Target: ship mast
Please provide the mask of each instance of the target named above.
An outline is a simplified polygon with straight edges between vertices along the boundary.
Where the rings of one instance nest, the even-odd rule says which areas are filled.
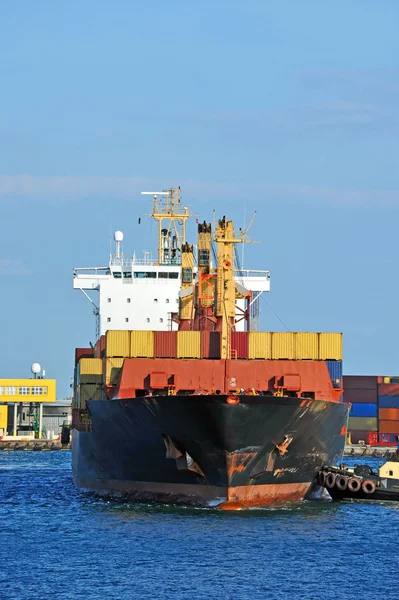
[[[247,242],[251,241],[245,237],[253,221],[253,218],[246,232],[241,229],[234,231],[233,221],[228,221],[223,217],[218,223],[215,232],[215,240],[217,244],[217,277],[216,290],[215,317],[221,320],[221,358],[226,359],[231,358],[230,343],[230,334],[235,325],[235,305],[237,290],[237,285],[234,278],[234,244]],[[244,294],[247,291],[243,289]]]
[[[180,186],[177,188],[172,187],[161,192],[141,192],[142,195],[153,195],[153,208],[152,213],[143,215],[153,217],[158,223],[158,261],[159,265],[166,264],[181,264],[181,258],[182,246],[186,239],[186,222],[189,217],[193,216],[189,211],[188,207],[181,207]]]

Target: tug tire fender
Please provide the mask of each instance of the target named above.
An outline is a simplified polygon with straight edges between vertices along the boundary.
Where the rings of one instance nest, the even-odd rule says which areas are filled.
[[[374,493],[376,487],[375,484],[372,480],[364,480],[362,483],[362,488],[363,492],[367,494],[371,494]]]
[[[331,488],[330,489],[334,487],[336,479],[336,474],[331,472],[328,472],[326,476],[325,484],[327,488]]]
[[[335,482],[335,486],[336,486],[338,490],[343,491],[347,489],[348,485],[348,479],[346,476],[342,475],[337,475]]]
[[[352,477],[348,480],[348,484],[347,484],[349,491],[353,492],[354,493],[358,492],[361,488],[361,482],[358,478],[354,477]]]
[[[326,473],[323,471],[319,471],[318,476],[318,483],[322,486],[324,487],[326,482]]]

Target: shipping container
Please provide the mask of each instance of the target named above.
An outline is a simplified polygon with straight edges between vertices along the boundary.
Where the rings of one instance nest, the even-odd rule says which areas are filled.
[[[378,415],[378,416],[380,420],[389,421],[387,420],[399,421],[399,408],[379,408]]]
[[[379,431],[382,435],[382,433],[386,433],[393,434],[397,436],[399,435],[399,420],[397,421],[383,421],[381,420],[379,424]]]
[[[348,430],[351,431],[359,430],[364,431],[378,431],[378,419],[375,417],[349,417],[348,424]]]
[[[154,333],[155,351],[155,358],[176,358],[177,354],[177,331],[157,331]]]
[[[248,336],[247,332],[236,332],[231,332],[230,340],[231,358],[245,359],[249,358],[248,357]]]
[[[78,363],[81,358],[90,358],[94,357],[94,349],[92,348],[76,348],[75,351],[75,365]]]
[[[397,396],[379,396],[378,399],[378,403],[380,408],[399,408],[399,397]]]
[[[393,376],[386,376],[382,377],[382,382],[380,383],[389,384],[399,384],[399,377],[397,376],[391,377]]]
[[[294,360],[296,352],[295,351],[295,333],[289,332],[273,332],[271,345],[272,359],[279,359]]]
[[[105,357],[121,357],[125,358],[130,356],[130,342],[131,332],[126,330],[110,330],[106,332],[106,338]]]
[[[377,394],[377,376],[360,376],[344,375],[343,378],[344,390],[373,390]]]
[[[348,435],[349,443],[353,444],[357,444],[360,442],[368,443],[368,436],[370,432],[361,430],[353,430],[348,432]]]
[[[378,405],[374,403],[355,403],[351,405],[350,417],[378,417]]]
[[[295,334],[295,358],[298,360],[319,360],[319,334],[310,332],[298,332]]]
[[[354,403],[373,403],[377,404],[378,400],[378,396],[377,395],[376,390],[365,390],[345,389],[345,378],[344,376],[344,389],[343,396],[345,402]]]
[[[154,331],[135,330],[131,331],[130,344],[130,357],[135,358],[139,357],[144,358],[153,358],[155,353],[154,344]]]
[[[212,331],[201,331],[201,358],[210,359],[220,359],[221,352],[220,343],[220,332]]]
[[[8,413],[8,405],[0,405],[0,429],[7,429]]]
[[[342,333],[319,333],[319,360],[335,360],[342,361]]]
[[[342,386],[342,361],[331,360],[327,360],[326,363],[330,376],[333,386],[338,388]]]
[[[86,402],[91,399],[96,400],[102,400],[102,387],[97,384],[79,384],[75,391],[76,405],[78,409],[85,410],[86,408]]]
[[[201,354],[200,345],[201,340],[200,331],[177,331],[177,358],[200,358]]]
[[[397,436],[394,435],[396,434],[388,433],[379,433],[378,438],[379,443],[395,443],[397,440]]]
[[[378,385],[378,395],[381,396],[399,396],[399,384],[393,383],[383,383]]]
[[[272,357],[272,351],[271,347],[272,341],[272,333],[268,332],[249,332],[248,337],[248,359],[263,359],[270,360]]]
[[[117,385],[119,382],[123,365],[125,359],[117,357],[112,357],[103,359],[103,368],[105,376],[105,384],[112,386]]]
[[[76,375],[75,384],[86,384],[93,383],[102,384],[102,360],[95,358],[81,358],[77,366],[75,371]]]
[[[78,367],[80,375],[95,375],[102,374],[102,360],[97,358],[83,358],[79,360],[79,365]]]

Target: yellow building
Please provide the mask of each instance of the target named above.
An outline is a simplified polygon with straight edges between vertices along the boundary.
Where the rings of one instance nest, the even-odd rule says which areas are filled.
[[[20,415],[20,424],[24,404],[34,405],[38,406],[37,433],[41,437],[43,417],[43,403],[56,402],[56,380],[52,379],[37,378],[23,379],[8,379],[0,379],[0,430],[7,430],[8,414],[9,404],[13,404],[13,412],[14,412],[12,425],[13,431],[13,435],[17,436],[18,418],[18,411]]]

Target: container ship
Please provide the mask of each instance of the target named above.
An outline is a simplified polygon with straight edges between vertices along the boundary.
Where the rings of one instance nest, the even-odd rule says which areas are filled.
[[[115,232],[116,248],[106,267],[74,269],[73,287],[82,291],[93,304],[98,339],[92,348],[76,348],[75,359],[72,444],[73,479],[77,487],[107,495],[121,495],[132,500],[211,506],[231,510],[302,500],[314,489],[316,474],[324,464],[334,464],[343,456],[349,405],[342,402],[342,335],[338,333],[259,332],[259,296],[270,289],[270,272],[242,270],[237,246],[248,241],[247,231],[235,230],[233,223],[224,216],[214,224],[197,222],[198,234],[195,246],[186,241],[186,220],[191,216],[187,207],[181,205],[180,187],[153,194],[153,208],[150,214],[158,223],[158,256],[154,261],[147,251],[142,258],[126,258],[122,252],[123,233]],[[92,292],[99,292],[99,302],[93,301]]]

